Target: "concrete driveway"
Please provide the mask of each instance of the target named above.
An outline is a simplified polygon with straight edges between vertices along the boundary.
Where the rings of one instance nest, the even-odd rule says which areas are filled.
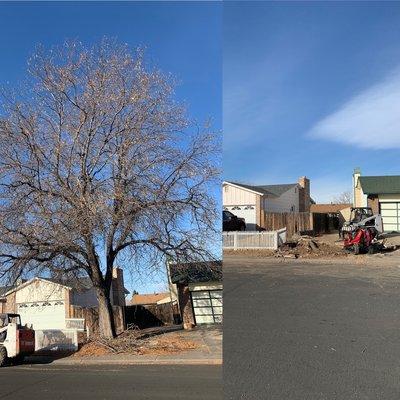
[[[253,399],[286,400],[341,399],[345,400],[362,399],[400,399],[400,263],[383,267],[378,259],[374,258],[374,265],[344,263],[340,260],[322,264],[292,260],[279,263],[275,260],[235,257],[224,257],[224,374],[225,394],[227,399]]]

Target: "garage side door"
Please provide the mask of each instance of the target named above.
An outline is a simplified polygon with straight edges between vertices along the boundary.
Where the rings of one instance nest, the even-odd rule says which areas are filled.
[[[223,310],[222,307],[222,290],[203,290],[201,291],[192,291],[191,294],[193,308],[195,320],[196,324],[209,324],[222,323]]]
[[[65,329],[65,306],[63,301],[46,301],[44,302],[20,303],[17,307],[18,312],[21,316],[21,321],[23,325],[28,324],[28,326],[32,325],[34,329],[39,330]]]
[[[380,202],[380,207],[383,223],[383,227],[385,232],[400,231],[400,202]]]
[[[254,205],[243,205],[239,206],[227,206],[224,208],[231,212],[238,217],[243,218],[245,219],[246,225],[246,230],[255,230],[256,228],[256,206]]]

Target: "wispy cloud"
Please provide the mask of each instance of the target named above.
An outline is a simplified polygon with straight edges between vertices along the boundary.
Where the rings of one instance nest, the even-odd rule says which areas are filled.
[[[312,128],[308,134],[309,137],[334,141],[367,149],[379,149],[400,148],[400,68],[387,76],[384,80],[362,92],[347,101],[334,113],[321,120]]]

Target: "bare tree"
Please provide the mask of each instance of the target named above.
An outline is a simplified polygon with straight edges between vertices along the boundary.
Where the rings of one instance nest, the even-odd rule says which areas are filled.
[[[206,126],[202,131],[189,122],[183,107],[174,101],[174,82],[172,78],[145,64],[142,50],[137,50],[132,56],[127,47],[106,39],[92,48],[85,48],[78,43],[68,43],[49,52],[39,49],[29,62],[30,81],[26,91],[3,97],[3,117],[0,127],[0,273],[15,278],[28,271],[40,268],[55,273],[80,275],[83,271],[92,279],[99,305],[100,332],[105,337],[115,336],[110,295],[113,267],[124,258],[126,266],[140,256],[157,263],[165,256],[181,262],[211,258],[210,247],[219,217],[211,191],[220,178],[216,163],[219,144]]]
[[[352,192],[349,190],[343,192],[342,193],[335,197],[333,197],[332,202],[336,204],[350,204],[353,202],[352,197]]]

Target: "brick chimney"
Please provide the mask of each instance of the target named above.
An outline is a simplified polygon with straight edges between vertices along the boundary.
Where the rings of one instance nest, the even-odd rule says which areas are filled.
[[[307,177],[303,176],[299,178],[298,183],[300,187],[299,190],[299,212],[309,212],[310,210],[310,181]]]
[[[126,305],[125,298],[125,292],[123,274],[123,270],[119,268],[115,267],[114,269],[113,267],[112,278],[112,301],[113,305],[125,306]]]

